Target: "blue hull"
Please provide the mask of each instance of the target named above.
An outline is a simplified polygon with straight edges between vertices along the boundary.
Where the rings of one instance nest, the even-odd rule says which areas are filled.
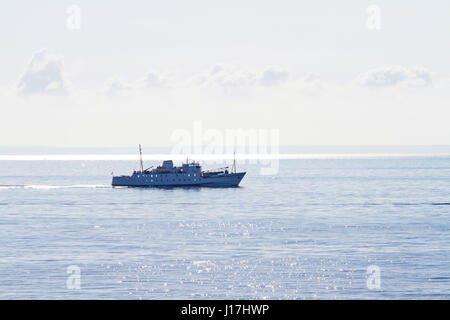
[[[205,177],[202,176],[198,177],[191,177],[171,175],[169,176],[159,175],[159,177],[154,177],[148,174],[134,174],[130,176],[114,176],[112,180],[112,186],[143,187],[171,187],[169,188],[178,187],[217,187],[221,188],[228,187],[238,187],[240,182],[244,176],[246,172],[240,172],[236,173],[221,174]]]

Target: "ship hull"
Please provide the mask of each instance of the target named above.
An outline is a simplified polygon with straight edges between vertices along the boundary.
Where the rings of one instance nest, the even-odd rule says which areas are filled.
[[[205,177],[201,176],[197,178],[192,178],[186,179],[186,177],[181,177],[173,175],[160,179],[154,178],[153,179],[148,175],[140,174],[129,176],[114,176],[112,180],[112,186],[131,187],[217,187],[221,188],[230,187],[238,187],[240,182],[244,176],[246,172],[240,172],[236,173],[231,173],[215,175]]]

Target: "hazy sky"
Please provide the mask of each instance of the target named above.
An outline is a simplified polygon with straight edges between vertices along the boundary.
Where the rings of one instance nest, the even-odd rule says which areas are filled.
[[[193,130],[194,123],[200,121],[204,129],[278,129],[281,145],[351,145],[450,144],[450,44],[448,40],[450,1],[360,1],[235,1],[55,1],[15,1],[3,5],[0,14],[0,107],[1,113],[0,146],[135,146],[138,142],[150,147],[171,145],[173,133],[180,129]]]

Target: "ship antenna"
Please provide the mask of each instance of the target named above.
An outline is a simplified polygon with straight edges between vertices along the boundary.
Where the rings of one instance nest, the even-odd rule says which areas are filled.
[[[143,169],[142,152],[141,143],[140,145],[139,143],[140,162],[141,169],[141,173],[143,173],[144,170]]]
[[[236,157],[235,156],[236,152],[234,150],[234,154],[233,167],[234,173],[236,173]]]

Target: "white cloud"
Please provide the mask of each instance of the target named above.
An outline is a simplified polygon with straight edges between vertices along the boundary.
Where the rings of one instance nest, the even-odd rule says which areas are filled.
[[[392,87],[396,86],[409,87],[424,87],[432,84],[432,76],[431,72],[424,68],[420,67],[407,68],[402,66],[388,66],[370,70],[358,76],[357,83],[364,86],[373,87]]]
[[[217,64],[212,67],[206,72],[199,75],[194,78],[195,83],[201,86],[223,87],[230,88],[236,88],[240,87],[251,86],[257,83],[257,76],[254,72],[250,71],[245,68],[241,66],[229,64]]]
[[[255,71],[241,65],[231,64],[216,64],[207,71],[194,77],[194,83],[200,86],[206,86],[223,88],[228,89],[242,89],[247,87],[266,86],[277,86],[289,80],[289,73],[285,70],[276,66],[269,66],[260,71]]]
[[[145,76],[144,80],[147,87],[159,87],[163,85],[164,84],[164,80],[162,79],[160,75],[154,72],[150,72]]]
[[[106,81],[106,87],[104,91],[106,95],[112,98],[121,97],[123,97],[130,93],[133,88],[132,85],[129,84],[123,81],[121,78],[117,77],[112,77]]]
[[[328,86],[322,78],[319,73],[309,73],[307,76],[302,79],[300,86],[301,86],[301,90],[306,93],[316,95],[321,93],[325,90],[326,90]]]
[[[46,49],[42,49],[33,54],[32,58],[30,60],[24,73],[21,77],[18,84],[19,92],[26,95],[33,94],[54,94],[59,95],[67,93],[67,82],[64,78],[63,69],[63,58],[49,54]]]
[[[285,70],[281,68],[273,66],[271,66],[266,68],[262,73],[259,81],[261,85],[266,86],[271,86],[278,85],[288,80],[289,78],[289,73]]]
[[[151,89],[160,89],[169,88],[173,85],[172,73],[160,73],[152,71],[153,72],[148,72],[145,76],[133,81],[128,82],[117,76],[112,77],[107,80],[103,91],[105,95],[111,98],[138,97],[146,94],[146,90]]]
[[[160,73],[153,71],[149,71],[143,78],[138,81],[138,85],[139,87],[148,88],[158,88],[167,87],[171,85],[173,75],[168,73]]]

